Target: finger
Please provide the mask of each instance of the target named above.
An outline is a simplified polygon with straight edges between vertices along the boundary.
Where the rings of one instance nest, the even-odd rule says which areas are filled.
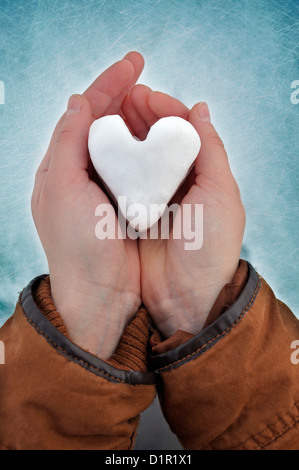
[[[154,92],[149,88],[143,85],[136,85],[132,90],[130,96],[133,103],[138,110],[139,115],[147,124],[149,129],[159,119],[170,116],[176,116],[184,119],[188,119],[190,110],[185,105],[175,98],[171,97],[171,96],[161,92]],[[178,190],[170,202],[170,204],[175,203],[179,204],[188,190],[194,182],[194,172],[192,171]]]
[[[149,87],[140,84],[135,86],[130,93],[130,100],[127,100],[126,105],[126,110],[134,123],[136,130],[145,138],[150,128],[161,118],[171,116],[177,116],[188,120],[189,110],[183,103],[169,95],[159,92],[153,92]]]
[[[201,148],[195,163],[195,171],[196,175],[204,174],[215,178],[217,176],[226,174],[230,169],[227,155],[223,143],[211,122],[210,121],[210,116],[208,107],[206,103],[197,103],[191,110],[189,116],[189,121],[194,127],[200,136],[201,142]]]
[[[32,206],[35,202],[39,200],[39,195],[46,175],[48,171],[49,166],[51,157],[51,153],[54,145],[54,137],[55,141],[63,122],[65,118],[65,113],[60,119],[56,126],[48,148],[46,153],[38,168],[36,172],[33,192],[32,197]]]
[[[37,173],[42,173],[47,171],[49,165],[51,153],[51,149],[53,146],[54,141],[55,141],[61,127],[63,121],[65,117],[65,113],[60,119],[57,124],[52,135],[51,140],[46,153],[38,168]]]
[[[189,114],[190,110],[181,102],[175,98],[171,96],[161,92],[156,91],[150,94],[148,98],[148,105],[151,110],[156,116],[159,119],[170,116],[175,116],[180,117],[184,119],[188,119]]]
[[[152,93],[152,90],[148,87],[142,84],[138,84],[131,90],[130,97],[133,105],[141,118],[147,127],[147,131],[146,136],[151,126],[158,120],[158,116],[153,112],[149,106],[149,97]]]
[[[119,112],[123,99],[129,92],[139,78],[144,66],[144,60],[141,54],[137,52],[130,52],[120,61],[115,63],[100,75],[84,93],[84,95],[90,103],[92,112],[94,119],[97,119],[106,114],[113,114]]]
[[[132,79],[134,72],[134,68],[131,62],[126,60],[122,60],[114,64],[102,73],[83,94],[90,104],[93,117],[97,119],[101,117],[110,109],[112,109],[113,102],[125,91]]]
[[[121,106],[126,95],[128,95],[136,83],[141,74],[144,67],[144,60],[143,56],[139,53],[134,51],[135,52],[130,52],[124,57],[123,61],[129,61],[133,66],[133,74],[130,80],[126,86],[120,93],[113,101],[111,105],[105,112],[105,114],[119,114]]]
[[[94,119],[98,119],[105,114],[111,114],[118,113],[122,102],[124,98],[129,92],[139,78],[144,66],[144,60],[141,54],[137,52],[130,52],[120,61],[114,64],[101,74],[83,94],[90,104],[92,114]],[[65,113],[58,123],[55,129],[47,152],[41,165],[43,171],[47,171],[49,164],[52,147],[55,143],[65,117]]]
[[[83,96],[77,95],[73,95],[68,102],[68,109],[62,124],[55,144],[52,149],[49,167],[49,172],[53,173],[58,177],[66,178],[69,176],[73,177],[81,171],[88,169],[89,156],[88,149],[88,141],[89,129],[93,120],[89,103],[87,99]]]
[[[141,140],[145,139],[149,131],[149,127],[145,121],[140,115],[136,109],[133,103],[130,95],[127,95],[123,102],[122,107],[122,113],[126,123],[131,131],[131,133],[137,137]]]

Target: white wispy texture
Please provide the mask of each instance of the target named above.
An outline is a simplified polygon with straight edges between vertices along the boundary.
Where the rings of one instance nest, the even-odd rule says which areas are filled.
[[[298,216],[298,121],[299,107],[290,102],[291,82],[299,78],[298,55],[298,1],[178,1],[106,1],[90,0],[61,2],[57,0],[19,2],[15,0],[0,2],[0,79],[5,85],[6,103],[0,107],[0,205],[0,267],[1,285],[0,300],[2,321],[11,313],[17,292],[34,276],[48,268],[31,220],[30,200],[35,170],[44,152],[56,121],[64,109],[69,95],[81,91],[106,67],[132,49],[141,51],[147,60],[142,80],[153,88],[173,94],[190,106],[197,101],[205,100],[209,103],[213,120],[227,148],[233,170],[239,182],[247,212],[247,224],[243,253],[269,281],[277,294],[296,311],[298,286],[297,250]]]
[[[268,281],[279,298],[284,301],[298,314],[298,209],[299,105],[293,105],[290,100],[292,82],[299,79],[299,4],[297,0],[225,0],[162,0],[158,1],[134,0],[26,0],[2,0],[0,4],[0,79],[5,85],[5,105],[0,105],[0,323],[12,314],[18,293],[33,277],[47,271],[47,264],[31,218],[30,201],[35,171],[47,147],[54,125],[64,110],[69,96],[84,89],[102,70],[131,50],[138,50],[145,56],[146,66],[141,81],[156,89],[172,94],[190,106],[203,99],[209,103],[212,119],[226,146],[233,171],[239,183],[247,213],[247,224],[242,255],[251,262]],[[156,448],[163,448],[165,435],[162,424],[160,435],[155,426]],[[168,439],[167,449],[173,444]]]
[[[69,95],[81,91],[106,67],[132,49],[142,51],[146,60],[146,67],[141,80],[153,88],[172,94],[190,106],[203,99],[209,103],[213,121],[225,143],[233,170],[239,182],[247,212],[247,223],[243,253],[268,280],[279,297],[297,311],[298,273],[297,263],[298,255],[298,121],[299,107],[290,102],[291,82],[299,78],[298,56],[298,1],[187,1],[141,1],[55,0],[19,2],[15,0],[0,2],[0,79],[5,85],[6,103],[0,107],[0,272],[2,288],[0,294],[1,322],[10,315],[17,293],[33,277],[48,268],[31,220],[30,200],[35,170],[46,148],[55,123],[64,110]]]

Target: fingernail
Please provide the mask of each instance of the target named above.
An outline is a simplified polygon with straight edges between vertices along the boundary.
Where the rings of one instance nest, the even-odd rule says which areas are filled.
[[[197,110],[200,120],[207,122],[211,122],[210,114],[209,109],[207,103],[203,102],[202,102],[198,104]]]
[[[68,116],[72,114],[76,114],[80,113],[81,109],[81,96],[79,95],[72,95],[69,100],[68,102],[67,111],[67,116]]]

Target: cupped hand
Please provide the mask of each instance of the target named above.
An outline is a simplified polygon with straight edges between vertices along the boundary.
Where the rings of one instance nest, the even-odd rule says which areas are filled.
[[[245,211],[242,203],[238,186],[231,171],[225,149],[221,140],[210,121],[210,115],[206,103],[199,103],[190,110],[176,99],[159,92],[155,92],[143,85],[136,85],[124,102],[122,108],[124,115],[129,119],[134,133],[141,139],[145,139],[150,128],[157,120],[167,116],[178,116],[187,120],[192,124],[200,136],[202,144],[193,169],[174,197],[171,202],[180,203],[181,215],[187,205],[191,205],[192,223],[194,227],[195,204],[203,204],[203,242],[200,249],[186,250],[186,245],[190,240],[185,239],[183,227],[181,231],[182,237],[176,240],[171,231],[168,239],[140,239],[139,245],[141,268],[142,299],[157,327],[165,337],[169,337],[180,329],[196,334],[200,332],[218,295],[225,284],[231,282],[238,266],[245,223]],[[179,223],[176,215],[174,225]]]
[[[49,264],[52,298],[63,319],[72,340],[84,348],[104,359],[110,357],[116,347],[125,326],[136,312],[141,302],[140,283],[140,267],[137,243],[131,239],[97,240],[95,233],[96,219],[95,210],[99,204],[110,204],[109,200],[94,179],[88,151],[88,135],[90,126],[94,120],[104,115],[121,113],[121,106],[124,99],[136,82],[143,68],[144,63],[141,54],[132,52],[104,72],[82,95],[75,95],[70,98],[67,111],[62,117],[57,125],[45,156],[37,172],[32,199],[32,211],[37,230]],[[114,221],[117,228],[116,215]]]

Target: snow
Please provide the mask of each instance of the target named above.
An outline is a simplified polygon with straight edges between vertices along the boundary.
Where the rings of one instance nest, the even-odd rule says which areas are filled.
[[[69,95],[82,92],[99,73],[130,50],[138,50],[144,55],[147,65],[140,81],[153,88],[172,94],[190,106],[198,101],[207,101],[210,107],[212,120],[225,144],[233,171],[238,181],[247,213],[247,221],[242,256],[251,262],[271,286],[277,296],[298,315],[298,241],[299,217],[298,208],[299,106],[291,101],[292,83],[299,78],[299,47],[298,38],[299,4],[297,0],[245,0],[220,2],[216,0],[160,1],[128,0],[29,0],[25,2],[3,0],[0,5],[0,80],[5,86],[5,103],[0,106],[0,324],[11,315],[19,292],[33,277],[48,271],[47,264],[31,218],[30,201],[35,171],[45,151],[54,126],[65,108]]]

